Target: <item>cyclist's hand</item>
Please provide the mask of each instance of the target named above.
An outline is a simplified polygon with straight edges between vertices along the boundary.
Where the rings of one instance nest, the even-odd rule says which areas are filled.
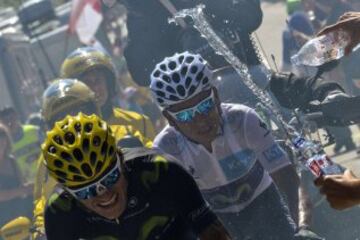
[[[300,228],[300,230],[295,234],[294,239],[297,240],[325,240],[325,239],[319,236],[315,233],[313,232],[309,229]]]
[[[342,30],[346,31],[351,36],[351,40],[345,50],[345,54],[349,54],[355,46],[359,44],[360,42],[360,12],[348,12],[343,15],[339,18],[338,22],[325,28],[318,33],[318,35],[321,35],[326,34],[330,32],[336,31],[341,29]]]

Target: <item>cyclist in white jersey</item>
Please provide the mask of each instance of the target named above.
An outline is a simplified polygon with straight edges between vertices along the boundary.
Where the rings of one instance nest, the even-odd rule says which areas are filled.
[[[288,240],[294,238],[296,225],[290,216],[287,208],[273,182],[284,192],[289,202],[296,202],[297,192],[297,184],[298,178],[294,168],[284,152],[274,140],[271,133],[252,108],[239,104],[220,104],[216,88],[212,85],[212,72],[205,61],[200,55],[184,52],[165,59],[157,65],[151,76],[151,82],[150,86],[155,100],[163,110],[164,115],[169,123],[155,139],[154,146],[164,152],[173,156],[192,174],[210,205],[223,221],[235,239]],[[295,239],[322,239],[309,237]],[[292,180],[294,184],[287,184]]]

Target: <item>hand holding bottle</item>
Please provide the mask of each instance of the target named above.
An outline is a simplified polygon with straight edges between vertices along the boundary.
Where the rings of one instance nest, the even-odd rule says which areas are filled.
[[[346,32],[347,32],[350,37],[350,40],[345,49],[345,55],[349,54],[353,49],[356,45],[360,44],[360,12],[348,12],[341,16],[336,24],[332,25],[329,26],[325,28],[318,33],[318,36],[325,35],[331,32],[334,32],[342,30]]]
[[[360,179],[355,176],[350,170],[346,170],[343,175],[330,175],[318,177],[315,181],[315,185],[319,188],[321,193],[325,195],[332,208],[340,210],[346,209],[354,206],[360,204]]]

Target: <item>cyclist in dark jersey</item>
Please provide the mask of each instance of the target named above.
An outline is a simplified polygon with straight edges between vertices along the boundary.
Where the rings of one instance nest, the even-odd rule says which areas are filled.
[[[106,123],[95,115],[88,116],[81,113],[74,117],[68,116],[62,121],[56,123],[54,128],[47,133],[47,138],[42,146],[44,156],[49,173],[63,186],[64,191],[53,194],[49,200],[45,215],[45,227],[48,240],[61,239],[104,239],[145,240],[149,239],[184,240],[217,240],[230,239],[225,229],[203,199],[199,190],[190,175],[166,156],[157,155],[155,151],[141,148],[121,151],[116,149],[115,139],[110,129]]]

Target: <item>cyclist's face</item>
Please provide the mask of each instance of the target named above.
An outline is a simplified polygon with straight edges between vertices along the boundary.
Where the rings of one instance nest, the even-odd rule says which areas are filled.
[[[81,81],[85,83],[95,94],[96,99],[99,105],[102,106],[105,104],[109,96],[107,86],[107,74],[103,71],[98,69],[94,69],[87,72],[82,76],[81,77]]]
[[[177,120],[166,111],[164,111],[164,116],[168,119],[169,123],[175,127],[183,134],[188,138],[198,143],[202,144],[206,144],[210,142],[216,138],[220,126],[221,120],[220,122],[219,105],[219,101],[217,95],[216,89],[205,91],[190,99],[184,102],[177,104],[173,105],[169,108],[167,110],[171,112],[177,112],[191,108],[197,105],[206,99],[211,95],[211,91],[214,91],[214,99],[215,105],[209,112],[201,114],[198,112],[196,112],[192,120],[187,122],[182,122]]]
[[[127,204],[127,182],[123,174],[118,181],[114,186],[107,190],[102,194],[92,198],[85,200],[80,200],[88,209],[98,214],[99,215],[108,219],[115,219],[121,216],[121,214],[125,211]]]

